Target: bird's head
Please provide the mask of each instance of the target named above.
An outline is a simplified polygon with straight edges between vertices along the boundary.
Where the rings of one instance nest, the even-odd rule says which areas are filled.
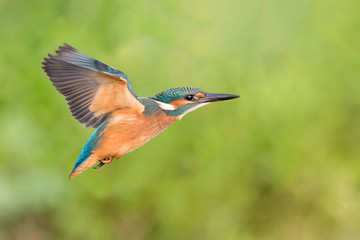
[[[209,93],[197,88],[182,87],[178,88],[174,88],[166,90],[150,98],[157,102],[160,108],[161,108],[169,115],[177,117],[180,119],[187,113],[195,110],[199,108],[212,102],[227,100],[240,97],[238,95],[222,94],[217,94]]]

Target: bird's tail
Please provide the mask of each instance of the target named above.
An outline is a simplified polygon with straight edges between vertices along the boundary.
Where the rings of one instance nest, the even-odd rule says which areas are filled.
[[[83,163],[74,169],[73,170],[70,174],[69,177],[70,179],[78,175],[82,172],[86,170],[88,168],[95,164],[99,159],[95,154],[91,154]]]

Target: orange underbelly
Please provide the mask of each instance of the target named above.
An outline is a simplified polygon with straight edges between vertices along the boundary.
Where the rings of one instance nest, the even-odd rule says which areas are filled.
[[[97,148],[94,152],[100,159],[108,157],[120,158],[123,155],[143,145],[164,130],[174,122],[175,118],[168,116],[163,112],[150,116],[139,115],[134,113],[128,113],[124,114],[124,111],[116,112],[111,116],[109,123],[102,136]]]

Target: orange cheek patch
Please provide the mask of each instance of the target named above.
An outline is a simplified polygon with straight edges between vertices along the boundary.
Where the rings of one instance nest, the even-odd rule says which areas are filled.
[[[170,104],[176,108],[185,104],[191,103],[192,102],[184,99],[179,99],[181,100],[176,100],[169,103]]]
[[[200,98],[202,98],[206,96],[202,93],[197,93],[195,96],[195,97]]]

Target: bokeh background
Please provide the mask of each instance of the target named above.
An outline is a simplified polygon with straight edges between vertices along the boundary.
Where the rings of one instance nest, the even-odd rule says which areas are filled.
[[[224,0],[220,1],[190,0],[175,1],[161,0],[104,0],[100,1],[78,0],[40,1],[0,0],[0,194],[0,239],[123,239],[130,240],[153,239],[307,239],[359,239],[360,229],[360,1],[310,0],[278,1]],[[209,92],[240,94],[240,99],[209,105],[188,115],[144,146],[99,170],[90,169],[72,180],[66,179],[83,146],[93,130],[84,128],[70,115],[64,98],[55,90],[41,68],[42,59],[64,43],[72,45],[87,54],[128,74],[137,93],[141,96],[150,96],[169,88],[181,86],[199,87]]]

